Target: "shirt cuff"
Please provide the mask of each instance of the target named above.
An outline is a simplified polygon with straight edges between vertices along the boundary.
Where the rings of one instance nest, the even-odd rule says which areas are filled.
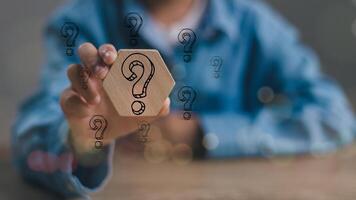
[[[203,142],[202,140],[204,146],[207,150],[207,156],[212,158],[225,157],[233,157],[252,154],[256,153],[251,145],[247,142],[251,121],[247,117],[243,117],[235,114],[218,115],[208,114],[204,114],[200,117],[201,125],[204,133]]]
[[[107,183],[112,173],[112,166],[113,154],[115,146],[115,142],[113,142],[106,146],[98,152],[92,155],[92,159],[96,159],[101,161],[94,166],[85,166],[78,163],[73,158],[71,168],[67,174],[67,180],[66,180],[69,191],[84,197],[88,198],[87,194],[101,190],[103,186]],[[70,147],[68,138],[69,134],[69,128],[66,120],[60,130],[60,131],[66,132],[67,136],[67,143],[66,145],[73,155],[75,155]]]

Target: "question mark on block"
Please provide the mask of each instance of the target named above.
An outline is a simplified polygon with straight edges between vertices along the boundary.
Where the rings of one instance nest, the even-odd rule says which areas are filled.
[[[219,56],[215,56],[211,58],[210,61],[210,65],[214,67],[214,73],[215,71],[214,76],[215,78],[219,78],[220,77],[220,73],[223,62],[222,58]]]
[[[73,48],[75,45],[75,41],[79,33],[79,29],[77,25],[75,23],[71,22],[66,22],[61,28],[61,33],[62,37],[64,37],[66,41],[66,43],[65,43],[67,48],[66,51],[66,55],[68,56],[72,56],[73,54]]]
[[[190,62],[192,58],[192,50],[194,45],[196,41],[196,35],[191,29],[185,28],[183,29],[182,29],[178,35],[178,40],[183,46],[184,44],[184,53],[183,60],[186,62]]]
[[[130,43],[132,46],[136,46],[138,43],[137,39],[138,37],[138,33],[142,25],[143,21],[142,17],[137,13],[135,12],[131,12],[127,14],[125,18],[125,24],[128,29],[129,29],[130,33],[130,38],[131,36]]]
[[[95,115],[90,119],[89,124],[90,128],[95,131],[95,140],[96,138],[95,147],[96,149],[100,149],[103,148],[103,142],[100,140],[104,140],[103,135],[106,129],[108,124],[107,125],[107,120],[101,115]]]
[[[161,110],[167,97],[168,97],[174,86],[175,82],[159,52],[155,49],[120,49],[117,54],[117,58],[111,67],[103,82],[103,87],[117,113],[121,116],[135,117],[146,116],[157,116]]]
[[[191,119],[191,113],[193,104],[196,98],[196,92],[193,88],[188,86],[183,86],[178,92],[178,99],[183,102],[184,102],[184,110],[183,117],[186,121],[187,120]]]
[[[124,61],[121,67],[121,71],[123,76],[129,81],[135,81],[132,87],[132,93],[133,97],[137,99],[141,99],[147,96],[147,89],[150,82],[155,72],[155,67],[152,61],[145,55],[141,53],[133,53],[128,56]],[[136,115],[141,115],[145,110],[145,103],[139,100],[134,100],[131,105],[132,112]],[[138,70],[141,69],[140,75],[139,77],[135,71]]]

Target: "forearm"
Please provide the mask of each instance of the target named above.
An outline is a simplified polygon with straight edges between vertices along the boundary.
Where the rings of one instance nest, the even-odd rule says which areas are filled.
[[[58,104],[54,102],[45,104],[39,107],[35,106],[39,101],[43,103],[47,102],[44,99],[28,102],[36,107],[34,107],[29,110],[22,109],[15,124],[12,135],[12,147],[14,156],[14,160],[18,170],[24,178],[38,183],[63,196],[71,197],[76,196],[86,196],[88,192],[96,190],[105,180],[108,176],[111,166],[112,149],[108,148],[101,154],[102,160],[95,165],[89,168],[85,167],[76,161],[78,157],[73,152],[68,142],[69,130],[67,123],[60,109]],[[89,171],[92,173],[87,173]]]
[[[249,117],[245,114],[237,114],[201,115],[201,122],[204,132],[204,139],[208,148],[207,156],[213,157],[252,156],[264,156],[294,154],[313,153],[320,153],[333,150],[340,146],[353,142],[355,132],[354,119],[352,113],[346,105],[341,105],[336,103],[334,106],[326,107],[316,104],[308,104],[302,105],[300,109],[296,110],[293,105],[288,105],[281,107],[272,107],[264,108],[254,117]],[[337,109],[339,113],[333,111]]]

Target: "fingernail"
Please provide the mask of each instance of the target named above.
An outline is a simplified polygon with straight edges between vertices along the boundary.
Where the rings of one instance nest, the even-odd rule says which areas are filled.
[[[106,51],[104,54],[104,56],[106,59],[113,60],[115,56],[115,54],[111,51]]]

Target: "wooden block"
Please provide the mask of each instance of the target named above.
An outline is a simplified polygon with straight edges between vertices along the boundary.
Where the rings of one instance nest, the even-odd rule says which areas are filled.
[[[106,78],[103,83],[104,88],[119,115],[124,116],[156,116],[159,112],[163,105],[164,101],[169,95],[175,84],[175,82],[165,64],[158,51],[153,49],[119,49],[117,59],[112,66]]]

